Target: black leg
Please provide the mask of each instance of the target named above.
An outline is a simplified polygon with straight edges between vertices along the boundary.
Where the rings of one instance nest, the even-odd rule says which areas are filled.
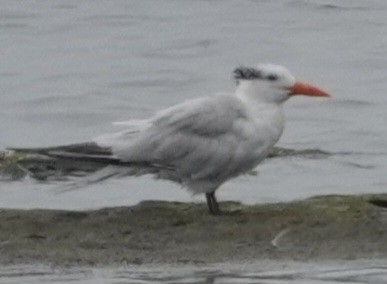
[[[220,211],[218,203],[215,196],[215,192],[212,192],[212,200],[214,212],[214,215],[219,215],[220,213]]]
[[[213,214],[212,201],[212,199],[210,193],[205,193],[207,205],[208,209],[210,214]]]
[[[220,213],[219,206],[215,197],[215,192],[209,192],[205,194],[206,196],[207,204],[210,214],[215,215],[219,215]]]

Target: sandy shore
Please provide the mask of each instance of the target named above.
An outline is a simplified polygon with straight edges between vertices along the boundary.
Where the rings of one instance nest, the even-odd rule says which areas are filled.
[[[229,261],[242,262],[262,259],[306,261],[316,259],[351,259],[376,257],[380,258],[387,257],[387,210],[373,205],[367,202],[370,196],[325,196],[292,203],[285,203],[247,206],[232,202],[221,203],[221,209],[232,213],[219,216],[208,215],[205,204],[160,202],[147,201],[132,207],[107,208],[93,211],[78,212],[47,210],[0,210],[0,264],[38,263],[61,265],[99,265],[165,263],[182,263],[201,264]]]

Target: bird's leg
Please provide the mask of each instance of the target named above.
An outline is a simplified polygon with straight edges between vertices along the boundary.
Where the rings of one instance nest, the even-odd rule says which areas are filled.
[[[212,201],[214,213],[215,215],[219,215],[221,213],[219,207],[217,200],[215,196],[215,192],[212,192]]]
[[[214,193],[213,192],[209,192],[205,194],[206,196],[207,205],[209,210],[209,213],[213,215],[217,214],[215,212],[215,210],[213,201],[214,195]]]
[[[219,206],[215,197],[215,192],[208,192],[204,195],[206,195],[207,204],[210,214],[215,215],[219,215],[220,213]]]

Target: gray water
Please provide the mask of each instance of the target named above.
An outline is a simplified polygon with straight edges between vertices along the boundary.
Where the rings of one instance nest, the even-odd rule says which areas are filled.
[[[259,62],[272,62],[285,65],[299,78],[327,89],[335,97],[331,100],[295,97],[286,104],[287,126],[278,146],[296,149],[321,149],[335,154],[325,158],[300,157],[271,160],[258,167],[258,177],[242,177],[225,184],[218,192],[219,200],[237,200],[247,203],[287,201],[322,194],[378,193],[386,191],[387,179],[387,133],[385,125],[387,118],[387,1],[288,0],[276,1],[174,1],[71,1],[2,1],[0,13],[0,149],[9,146],[45,146],[87,141],[97,135],[122,130],[110,122],[147,117],[160,109],[191,98],[234,90],[234,82],[229,78],[233,68],[241,64],[255,64]],[[58,194],[53,184],[42,184],[29,180],[0,183],[0,207],[81,209],[135,204],[144,199],[158,199],[188,201],[203,201],[203,196],[193,197],[176,185],[145,177],[111,181],[86,188],[81,191]]]
[[[73,268],[38,266],[14,266],[0,267],[0,283],[14,284],[19,283],[80,283],[87,284],[91,283],[138,284],[174,283],[199,284],[233,284],[237,283],[246,284],[285,284],[289,283],[300,284],[337,284],[341,283],[352,284],[366,283],[385,284],[387,277],[387,268],[382,260],[374,260],[372,264],[368,261],[361,260],[357,261],[329,263],[276,263],[264,262],[232,265],[228,263],[198,267],[176,266],[172,267],[156,266],[137,267],[133,266],[124,266],[117,268]]]
[[[181,0],[127,1],[76,0],[26,1],[1,0],[0,21],[0,149],[9,146],[45,146],[85,141],[98,135],[121,130],[110,122],[147,117],[157,110],[188,99],[213,93],[234,91],[234,84],[230,78],[233,68],[241,64],[251,65],[261,62],[271,62],[286,65],[298,78],[324,88],[334,95],[333,100],[294,98],[286,104],[287,127],[278,145],[296,149],[319,149],[333,153],[328,157],[301,157],[274,159],[258,166],[259,175],[238,178],[225,184],[218,192],[219,200],[237,200],[247,203],[287,201],[322,194],[384,193],[387,189],[387,130],[387,1],[291,0],[241,0],[185,1]],[[87,209],[108,206],[131,205],[146,199],[190,201],[203,201],[203,196],[193,197],[176,185],[144,177],[140,178],[113,180],[88,187],[82,190],[58,194],[57,184],[44,184],[28,179],[12,182],[6,180],[0,181],[0,207],[21,208]],[[280,281],[270,281],[255,283],[285,283]]]

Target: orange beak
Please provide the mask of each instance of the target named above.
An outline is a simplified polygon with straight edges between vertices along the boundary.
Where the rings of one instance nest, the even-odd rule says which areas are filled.
[[[294,86],[290,89],[290,96],[299,95],[303,95],[317,97],[331,97],[331,95],[326,92],[325,91],[311,85],[304,83],[300,82],[296,82]]]

